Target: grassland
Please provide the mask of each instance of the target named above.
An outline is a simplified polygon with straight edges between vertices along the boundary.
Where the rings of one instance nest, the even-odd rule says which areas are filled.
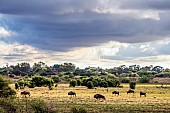
[[[70,88],[68,84],[59,84],[57,88],[56,86],[53,90],[50,90],[46,87],[37,87],[32,89],[28,88],[23,89],[30,92],[31,93],[31,97],[29,97],[29,99],[36,98],[44,99],[46,101],[50,104],[53,104],[57,110],[57,111],[62,113],[65,112],[70,112],[70,109],[74,107],[84,108],[87,112],[102,113],[113,112],[111,113],[120,112],[127,112],[131,113],[136,112],[134,113],[143,112],[154,112],[152,113],[159,112],[170,112],[170,85],[166,85],[168,88],[159,89],[155,87],[161,85],[157,84],[138,84],[136,85],[135,94],[128,94],[126,93],[129,88],[129,84],[123,84],[123,88],[105,88],[87,89],[86,87],[80,86],[75,87],[75,88],[71,87]],[[94,93],[95,94],[98,93],[102,94],[106,97],[106,101],[96,101],[93,97]],[[77,96],[75,97],[71,97],[66,94],[70,91],[72,91],[76,92]],[[140,97],[139,92],[141,91],[146,92],[148,96],[144,97]],[[117,96],[113,95],[112,92],[113,90],[119,91],[121,95]],[[20,94],[21,91],[23,91],[23,90],[19,90],[18,92],[17,90],[17,97],[21,99],[24,98]],[[12,87],[14,87],[13,84]]]

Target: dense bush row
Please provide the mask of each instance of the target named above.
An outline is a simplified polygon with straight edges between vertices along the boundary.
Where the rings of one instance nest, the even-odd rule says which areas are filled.
[[[78,86],[82,85],[80,86],[87,86],[88,88],[99,87],[106,87],[104,88],[109,87],[116,87],[120,85],[120,82],[118,80],[114,79],[105,78],[97,77],[91,77],[87,78],[77,79],[78,80],[74,79],[70,80],[70,86],[71,86],[75,87],[76,85]]]
[[[42,76],[34,76],[31,78],[27,78],[21,79],[15,83],[15,89],[24,88],[25,86],[29,86],[27,87],[31,88],[44,86],[48,86],[50,90],[52,87],[53,85],[54,87],[54,80],[53,79]]]

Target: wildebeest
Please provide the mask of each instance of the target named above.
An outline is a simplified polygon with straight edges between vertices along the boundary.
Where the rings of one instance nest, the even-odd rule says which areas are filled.
[[[131,89],[127,91],[127,95],[129,93],[133,93],[134,94],[135,93],[134,90]]]
[[[123,86],[116,86],[119,88],[123,88]]]
[[[106,97],[100,94],[95,94],[94,97],[95,98],[98,100],[102,99],[105,100],[107,100],[104,98]]]
[[[25,98],[27,94],[28,95],[30,96],[31,95],[30,92],[26,91],[21,92],[21,95],[25,95]]]
[[[59,84],[55,84],[55,87],[59,86],[57,85]]]
[[[140,98],[143,94],[146,98],[146,93],[144,92],[140,92]]]
[[[67,93],[69,94],[67,95],[71,95],[72,97],[72,95],[76,97],[76,93],[72,91],[71,91]]]
[[[115,94],[119,95],[119,91],[113,91],[112,94],[114,94],[117,95]]]

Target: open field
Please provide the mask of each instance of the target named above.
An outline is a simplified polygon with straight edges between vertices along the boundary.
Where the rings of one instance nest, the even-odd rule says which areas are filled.
[[[31,95],[30,99],[31,98],[40,98],[45,100],[46,101],[55,105],[58,112],[69,112],[72,107],[81,107],[85,109],[89,112],[132,112],[170,112],[170,85],[165,85],[169,88],[156,88],[156,86],[160,86],[161,85],[149,84],[138,84],[136,85],[135,94],[128,94],[126,93],[129,88],[129,84],[123,84],[123,88],[104,88],[88,89],[86,87],[80,86],[75,87],[75,88],[71,87],[70,88],[68,84],[59,84],[57,88],[56,86],[53,90],[50,90],[46,87],[37,87],[32,89],[26,88],[24,90],[29,91],[30,91]],[[106,97],[106,101],[97,101],[92,97],[97,93],[103,94]],[[71,97],[66,94],[70,91],[72,91],[76,92],[77,96],[75,97]],[[140,97],[139,92],[143,91],[147,93],[147,97]],[[116,90],[120,92],[120,96],[114,95],[113,96],[112,91]],[[18,92],[17,90],[17,97],[20,98],[25,98],[20,95],[20,91],[24,91],[23,90],[19,90]]]

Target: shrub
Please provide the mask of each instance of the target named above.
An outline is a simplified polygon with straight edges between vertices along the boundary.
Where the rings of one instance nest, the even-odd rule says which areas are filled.
[[[42,100],[31,100],[29,103],[30,109],[35,113],[50,113],[48,111],[48,107],[46,102]]]
[[[130,83],[130,80],[127,78],[122,78],[121,81],[121,83]]]
[[[106,87],[108,87],[108,83],[104,80],[103,80],[99,83],[100,87],[108,88]]]
[[[71,113],[87,113],[87,111],[83,108],[78,108],[74,107],[71,109]]]
[[[0,98],[0,113],[16,113],[17,109],[18,108],[16,103],[11,99],[6,99]]]
[[[60,77],[56,76],[52,77],[52,78],[55,83],[59,83],[60,81]]]
[[[144,76],[140,78],[139,81],[141,83],[149,83],[150,79],[146,76]]]
[[[45,86],[50,86],[50,87],[54,85],[54,81],[52,79],[41,76],[36,76],[32,77],[32,80],[30,82],[31,84],[38,87]]]
[[[81,86],[81,82],[82,83],[80,79],[78,79],[77,82],[77,86]]]
[[[25,81],[22,79],[21,78],[18,82],[18,84],[20,88],[24,88],[25,86]]]
[[[92,81],[88,81],[87,84],[88,89],[92,89],[94,86]]]
[[[135,89],[136,83],[137,82],[130,82],[130,89]]]
[[[15,90],[11,89],[12,88],[8,86],[8,82],[5,80],[0,76],[0,97],[5,97],[6,98],[10,96],[12,96],[16,94]]]
[[[77,81],[75,79],[71,79],[73,80],[70,80],[70,87],[75,87],[77,85]]]

